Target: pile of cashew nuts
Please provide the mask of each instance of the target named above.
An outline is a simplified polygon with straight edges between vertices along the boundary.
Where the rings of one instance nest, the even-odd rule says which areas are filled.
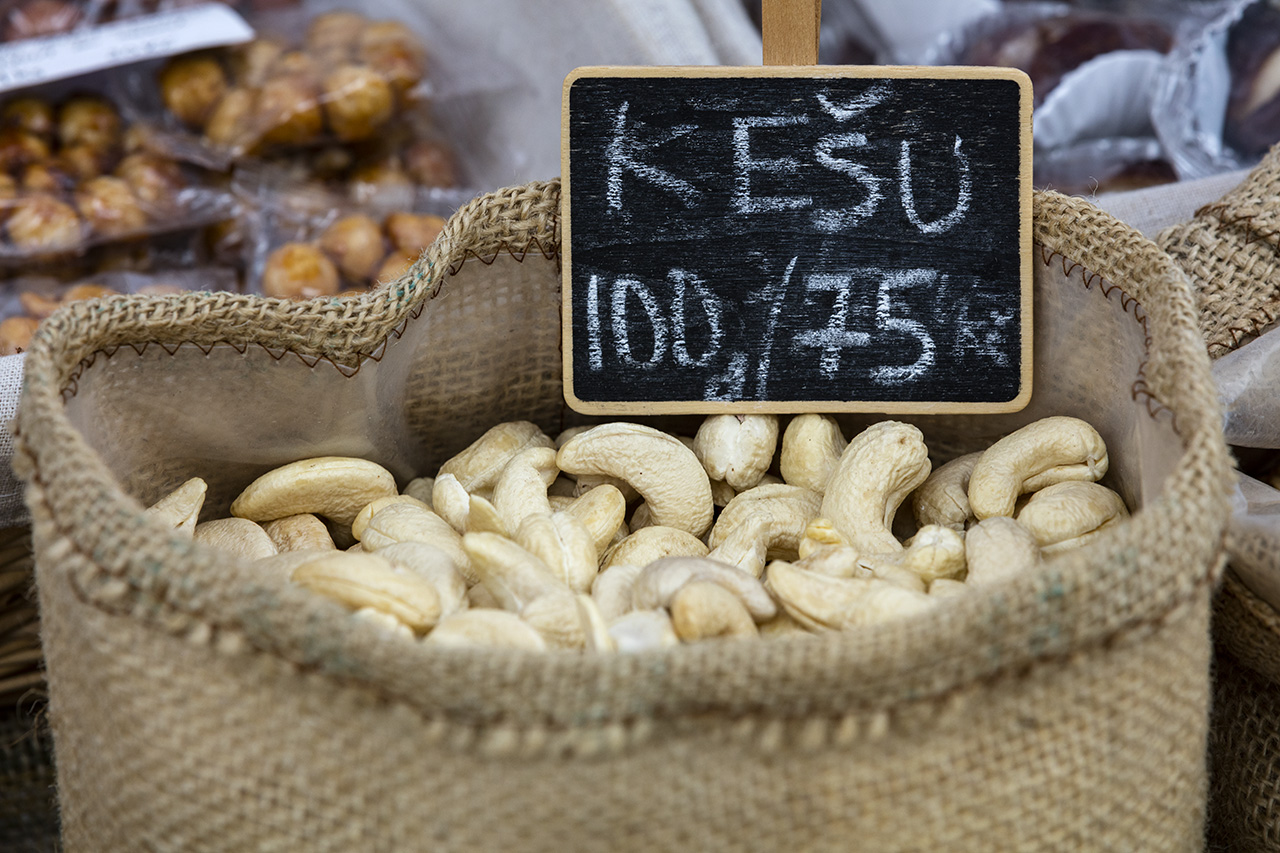
[[[837,631],[917,614],[1006,579],[1087,542],[1129,515],[1120,496],[1097,482],[1108,470],[1107,448],[1095,429],[1076,417],[1050,417],[1028,424],[982,451],[955,459],[932,471],[927,448],[918,428],[892,420],[874,424],[847,442],[833,417],[808,413],[789,420],[778,448],[779,418],[771,415],[711,415],[690,439],[629,422],[570,429],[553,440],[530,422],[500,423],[442,466],[435,477],[414,479],[400,493],[391,472],[367,460],[343,457],[308,458],[270,471],[251,483],[231,505],[232,517],[197,523],[207,488],[203,480],[191,479],[147,510],[176,529],[276,572],[409,640],[444,646],[633,652],[714,638]],[[895,518],[908,499],[913,518]]]

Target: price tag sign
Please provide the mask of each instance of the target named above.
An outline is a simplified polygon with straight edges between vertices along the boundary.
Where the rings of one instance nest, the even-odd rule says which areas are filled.
[[[751,68],[582,68],[565,81],[563,124],[563,322],[566,401],[577,411],[594,414],[839,411],[941,413],[1017,411],[1031,394],[1031,85],[1025,74],[1008,68],[781,67]]]

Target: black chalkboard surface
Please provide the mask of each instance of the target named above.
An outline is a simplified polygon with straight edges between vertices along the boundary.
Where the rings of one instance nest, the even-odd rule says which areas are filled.
[[[1011,69],[820,67],[741,68],[584,68],[571,73],[564,87],[563,180],[564,353],[566,398],[573,409],[596,414],[798,411],[959,412],[1013,411],[1025,406],[1031,391],[1030,82]]]

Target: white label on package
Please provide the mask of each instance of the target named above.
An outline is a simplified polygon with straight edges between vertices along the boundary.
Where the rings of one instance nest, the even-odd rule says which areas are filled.
[[[165,57],[200,49],[246,42],[254,38],[254,31],[237,13],[221,3],[210,3],[105,24],[80,32],[30,39],[0,46],[0,92],[78,76],[91,72],[146,60]]]

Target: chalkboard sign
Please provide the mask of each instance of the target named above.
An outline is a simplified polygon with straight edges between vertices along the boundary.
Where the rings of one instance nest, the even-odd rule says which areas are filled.
[[[564,349],[566,399],[577,411],[604,414],[794,411],[958,412],[1015,411],[1025,406],[1031,391],[1030,82],[1012,69],[871,67],[641,68],[580,68],[567,78],[564,92],[563,185]]]

